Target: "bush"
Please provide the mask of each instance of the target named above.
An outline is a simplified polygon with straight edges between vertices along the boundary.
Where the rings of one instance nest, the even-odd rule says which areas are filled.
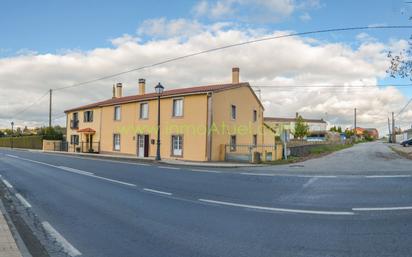
[[[24,136],[20,137],[6,137],[0,138],[0,147],[10,147],[13,145],[14,148],[36,149],[42,149],[42,136]]]
[[[44,128],[40,128],[40,129],[38,134],[42,136],[44,140],[63,140],[63,134],[61,131],[57,131],[55,128],[51,127],[48,127]]]

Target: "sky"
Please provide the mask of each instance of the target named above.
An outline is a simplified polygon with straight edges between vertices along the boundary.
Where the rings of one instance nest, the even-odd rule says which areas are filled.
[[[46,126],[48,117],[48,98],[45,94],[49,88],[59,88],[183,55],[212,48],[275,35],[334,28],[385,25],[411,25],[412,7],[402,1],[382,1],[282,0],[213,0],[149,1],[46,0],[42,1],[0,0],[0,127],[8,127],[12,120],[19,126]],[[412,89],[404,87],[377,86],[383,85],[412,83],[409,79],[390,78],[386,72],[389,66],[388,51],[398,52],[407,46],[407,41],[412,33],[410,29],[374,30],[326,33],[273,40],[224,50],[183,60],[70,89],[55,91],[53,101],[53,123],[65,125],[64,110],[76,106],[111,97],[111,88],[114,83],[123,82],[126,95],[136,94],[138,78],[147,78],[148,88],[160,81],[167,89],[208,84],[230,82],[231,67],[240,66],[241,80],[250,82],[252,86],[261,86],[263,102],[266,116],[293,117],[297,111],[307,118],[326,118],[331,125],[352,126],[354,107],[358,108],[358,125],[366,127],[377,127],[382,134],[386,132],[388,114],[393,111],[397,113],[412,96]],[[412,122],[412,105],[397,118],[398,124],[404,128],[410,127]],[[339,88],[297,88],[296,85],[332,85],[343,86]],[[376,87],[350,89],[348,86],[371,85]],[[273,85],[286,87],[279,88],[267,87]]]

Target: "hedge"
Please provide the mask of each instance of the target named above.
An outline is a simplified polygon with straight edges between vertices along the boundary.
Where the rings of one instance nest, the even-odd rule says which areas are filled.
[[[0,147],[11,147],[11,144],[13,140],[13,147],[15,148],[36,149],[42,149],[42,143],[43,137],[41,136],[23,136],[21,137],[4,137],[0,138]]]

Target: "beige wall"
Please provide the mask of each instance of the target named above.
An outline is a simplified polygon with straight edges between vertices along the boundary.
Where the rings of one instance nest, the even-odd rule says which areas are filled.
[[[253,136],[255,133],[258,139],[257,144],[263,144],[263,109],[249,87],[242,87],[237,89],[218,92],[213,94],[212,101],[213,117],[213,121],[219,130],[219,133],[212,133],[212,160],[215,161],[221,160],[223,148],[222,145],[230,143],[230,135],[236,135],[237,139],[237,144],[252,144]],[[236,120],[232,120],[231,113],[231,105],[235,105],[237,109],[237,115]],[[257,121],[253,123],[253,110],[257,110]],[[226,127],[221,126],[223,121]]]
[[[202,161],[206,161],[206,131],[203,134],[196,131],[198,127],[202,128],[206,128],[207,114],[207,95],[190,95],[192,96],[176,97],[183,99],[183,117],[172,117],[172,108],[173,98],[167,98],[161,99],[161,154],[162,158],[167,158],[191,160]],[[149,134],[149,141],[157,140],[157,100],[150,100],[141,102],[124,104],[121,107],[121,121],[114,121],[114,106],[102,107],[102,130],[101,151],[108,153],[119,153],[113,150],[113,134],[118,133],[121,135],[121,154],[137,155],[137,134]],[[183,135],[183,157],[176,157],[171,155],[171,137],[174,133]],[[145,102],[149,103],[149,118],[145,120],[139,119],[140,104]],[[149,143],[149,156],[153,158],[156,154],[156,144]]]
[[[93,135],[93,142],[97,142],[101,141],[100,127],[101,125],[101,108],[94,108],[92,109],[88,109],[72,112],[67,113],[67,140],[69,143],[69,151],[73,152],[74,150],[74,146],[70,145],[70,141],[71,135],[79,135],[79,142],[85,141],[86,140],[85,135],[82,134],[77,132],[77,129],[71,129],[70,126],[70,122],[73,118],[73,113],[77,112],[78,113],[79,125],[79,129],[90,128],[91,128],[97,132]],[[84,112],[90,110],[94,111],[93,112],[93,122],[84,122]]]

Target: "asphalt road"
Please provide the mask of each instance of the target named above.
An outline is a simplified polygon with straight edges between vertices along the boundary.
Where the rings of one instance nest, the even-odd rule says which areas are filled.
[[[402,159],[395,155],[381,143],[359,145],[335,154],[295,166],[284,166],[230,170],[202,169],[127,163],[21,151],[0,150],[0,173],[4,181],[19,195],[18,199],[26,209],[30,209],[46,227],[46,231],[57,234],[56,239],[63,246],[63,250],[71,254],[91,257],[190,256],[224,256],[335,257],[346,256],[379,257],[412,256],[412,176],[411,161]]]

